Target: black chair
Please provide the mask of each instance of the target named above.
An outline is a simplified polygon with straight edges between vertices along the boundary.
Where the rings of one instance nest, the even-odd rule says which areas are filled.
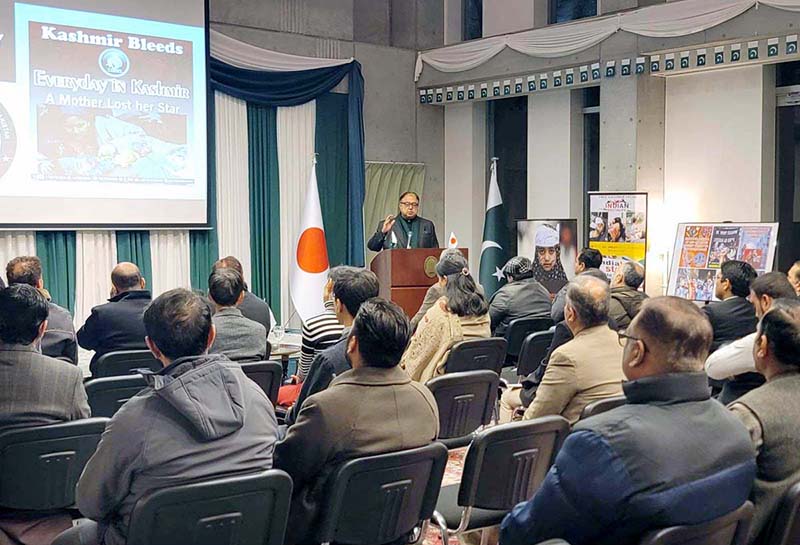
[[[13,430],[0,434],[0,506],[8,509],[31,510],[51,510],[71,507],[75,500],[75,487],[85,465],[94,452],[107,423],[108,418],[92,418],[56,424]]]
[[[486,338],[463,341],[455,344],[452,348],[445,365],[445,373],[453,373],[480,370],[491,370],[499,374],[503,368],[506,352],[507,343],[505,339],[499,338]]]
[[[110,418],[120,409],[122,405],[146,387],[146,382],[141,374],[98,378],[84,384],[91,410],[93,416],[100,416]]]
[[[606,412],[626,404],[627,400],[626,396],[622,395],[594,401],[584,407],[579,418],[580,420],[587,418]]]
[[[282,366],[279,362],[271,361],[259,361],[261,362],[242,363],[241,367],[244,373],[260,387],[268,397],[274,406],[277,404],[279,391],[282,382],[283,370]]]
[[[344,463],[329,478],[319,524],[316,531],[315,542],[326,543],[345,543],[349,545],[381,545],[404,539],[425,524],[432,515],[435,507],[448,457],[448,450],[438,442],[426,446],[410,450],[359,458]]]
[[[767,529],[762,532],[765,539],[760,540],[764,543],[771,545],[795,545],[800,543],[800,482],[796,483],[787,490],[777,508]]]
[[[507,342],[506,366],[515,365],[519,357],[522,345],[525,339],[532,333],[542,331],[546,331],[554,325],[550,317],[529,317],[525,318],[518,318],[511,321],[505,334],[505,338]]]
[[[746,545],[754,509],[752,503],[748,501],[733,512],[703,524],[694,525],[678,526],[647,532],[640,541],[639,545]]]
[[[553,338],[554,331],[552,328],[545,331],[539,331],[528,335],[523,342],[518,358],[516,374],[522,377],[526,377],[536,370],[546,355]]]
[[[442,543],[448,543],[448,536],[457,536],[467,532],[499,525],[503,518],[515,505],[532,497],[544,479],[570,429],[568,421],[561,416],[549,416],[527,421],[515,422],[487,429],[478,433],[467,451],[460,485],[446,486],[441,490],[433,520],[441,531]]]
[[[292,481],[288,474],[279,470],[268,470],[257,473],[218,477],[214,479],[174,486],[149,492],[137,502],[131,514],[128,532],[127,545],[219,545],[282,545],[289,511],[292,487]]]
[[[163,364],[155,358],[149,350],[126,350],[109,352],[98,358],[93,367],[98,372],[92,376],[95,378],[127,375],[135,373],[137,369],[149,369],[154,372],[157,372],[163,368]]]
[[[468,445],[472,439],[472,434],[479,428],[488,424],[491,420],[497,398],[499,376],[494,371],[483,370],[446,374],[428,381],[426,385],[436,400],[439,413],[440,430],[438,439],[449,448],[456,448]]]

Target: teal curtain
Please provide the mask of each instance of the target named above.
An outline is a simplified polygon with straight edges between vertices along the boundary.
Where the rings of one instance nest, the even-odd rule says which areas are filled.
[[[152,270],[149,231],[116,231],[117,259],[118,262],[132,262],[138,266],[146,282],[148,289],[152,286]]]
[[[248,122],[248,154],[250,209],[251,267],[252,267],[250,289],[254,294],[266,300],[281,323],[280,270],[280,192],[277,145],[277,108],[247,103]]]
[[[347,262],[347,244],[349,236],[356,236],[348,219],[348,171],[349,167],[348,152],[348,94],[326,93],[316,99],[315,149],[318,155],[316,172],[330,265],[353,264]]]
[[[209,230],[190,230],[190,281],[193,289],[205,291],[210,270],[214,263],[218,259],[219,250],[217,234],[216,195],[216,141],[214,97],[213,92],[209,97],[208,120],[209,131],[208,152],[208,175],[207,194]]]
[[[42,263],[44,288],[50,293],[53,302],[65,308],[74,314],[76,282],[76,235],[74,231],[65,232],[36,232],[36,252]]]

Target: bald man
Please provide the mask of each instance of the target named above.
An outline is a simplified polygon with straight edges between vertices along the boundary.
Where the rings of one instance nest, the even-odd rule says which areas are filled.
[[[146,350],[143,312],[151,300],[151,293],[145,289],[146,283],[138,267],[134,263],[124,262],[118,264],[111,273],[112,291],[108,303],[93,308],[91,314],[77,334],[78,343],[83,348],[95,351],[90,367],[93,376],[98,374],[97,360],[103,355],[109,352],[123,350]]]
[[[644,281],[644,268],[639,263],[631,261],[625,261],[617,268],[611,281],[610,317],[615,323],[618,329],[627,327],[638,312],[647,295],[639,289]]]

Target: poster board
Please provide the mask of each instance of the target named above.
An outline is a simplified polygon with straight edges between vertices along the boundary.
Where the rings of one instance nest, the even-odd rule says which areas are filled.
[[[713,299],[716,273],[725,261],[737,259],[750,263],[759,274],[772,270],[777,239],[778,223],[682,223],[678,225],[671,263],[667,294],[677,296],[696,301],[709,301]]]
[[[647,244],[647,211],[648,197],[646,192],[589,192],[589,217],[587,223],[587,234],[588,246],[601,252],[603,256],[602,270],[610,280],[621,263],[626,260],[636,261],[644,267]]]
[[[534,278],[544,285],[551,295],[555,295],[559,290],[575,276],[574,266],[577,253],[577,219],[527,219],[517,221],[518,255],[528,257],[533,263]]]

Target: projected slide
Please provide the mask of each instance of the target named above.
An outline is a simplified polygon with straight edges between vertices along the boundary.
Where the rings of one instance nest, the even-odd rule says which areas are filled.
[[[160,9],[157,2],[104,1],[102,14],[81,9],[86,0],[17,2],[0,0],[0,208],[0,224],[120,225],[197,224],[206,223],[207,143],[204,1],[200,0],[177,0],[177,5]],[[139,17],[160,14],[160,20]]]

